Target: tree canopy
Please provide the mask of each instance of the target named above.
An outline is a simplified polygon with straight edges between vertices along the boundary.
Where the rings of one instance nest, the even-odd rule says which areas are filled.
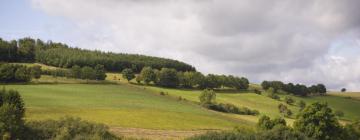
[[[17,40],[7,41],[0,39],[0,61],[11,62],[37,62],[53,66],[66,68],[70,68],[75,65],[82,67],[88,66],[94,68],[98,64],[103,65],[106,70],[111,71],[121,71],[126,68],[131,68],[135,72],[139,72],[144,67],[148,66],[156,69],[167,68],[173,68],[179,71],[195,71],[194,67],[186,63],[175,60],[157,57],[134,54],[115,53],[109,52],[105,52],[94,50],[89,50],[77,48],[69,47],[68,45],[61,43],[57,43],[50,41],[45,42],[39,39],[25,38]]]
[[[317,102],[308,106],[302,111],[300,113],[297,118],[297,119],[294,123],[294,129],[298,131],[302,132],[308,136],[317,139],[325,140],[330,139],[338,139],[341,133],[342,132],[341,127],[336,117],[333,113],[331,108],[328,107],[327,103],[321,103]]]

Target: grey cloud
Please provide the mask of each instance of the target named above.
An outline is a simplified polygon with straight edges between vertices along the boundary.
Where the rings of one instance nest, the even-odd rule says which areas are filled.
[[[78,47],[94,48],[109,51],[136,53],[174,58],[193,64],[202,72],[233,74],[247,76],[253,81],[269,80],[273,79],[306,83],[323,82],[334,88],[345,86],[356,88],[355,84],[360,82],[347,74],[341,73],[347,70],[335,67],[332,57],[337,55],[330,51],[334,43],[339,40],[354,39],[359,39],[359,36],[347,37],[349,33],[358,34],[360,27],[360,16],[357,12],[360,5],[360,0],[294,0],[290,1],[284,0],[202,0],[110,0],[101,1],[97,0],[65,0],[61,1],[53,0],[32,0],[35,7],[55,16],[62,16],[70,19],[78,25],[77,31],[85,35],[79,37]],[[343,57],[347,63],[341,63],[341,67],[348,69],[356,69],[359,71],[352,71],[353,75],[360,75],[360,63],[350,63],[347,57]],[[331,71],[325,71],[325,67],[331,67]]]

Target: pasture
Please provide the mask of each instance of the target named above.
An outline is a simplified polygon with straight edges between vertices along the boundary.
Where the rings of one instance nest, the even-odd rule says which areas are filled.
[[[106,124],[112,127],[146,128],[151,129],[191,130],[208,129],[230,129],[235,126],[252,124],[233,115],[224,114],[207,110],[195,104],[184,101],[179,101],[175,99],[159,95],[141,87],[125,85],[99,84],[43,84],[41,85],[5,85],[5,89],[15,89],[19,91],[25,101],[26,113],[26,120],[33,120],[54,119],[66,116],[75,116],[87,120]]]

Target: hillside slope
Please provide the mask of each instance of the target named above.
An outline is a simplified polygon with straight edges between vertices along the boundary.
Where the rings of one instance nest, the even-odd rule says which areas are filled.
[[[141,128],[182,130],[205,129],[230,129],[236,125],[251,124],[239,119],[204,109],[199,106],[183,101],[179,101],[149,92],[148,90],[127,85],[104,85],[98,84],[94,85],[88,84],[58,84],[54,85],[6,85],[5,88],[18,90],[21,94],[25,101],[25,105],[27,109],[26,116],[26,120],[53,119],[69,115],[80,117],[87,120],[104,123],[110,126],[123,127],[132,127]]]

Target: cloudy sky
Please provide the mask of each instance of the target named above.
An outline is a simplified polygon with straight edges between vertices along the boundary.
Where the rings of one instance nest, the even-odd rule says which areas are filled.
[[[205,73],[230,74],[247,77],[253,82],[259,82],[263,80],[282,80],[286,82],[302,83],[307,84],[324,83],[331,89],[338,90],[344,86],[349,90],[360,90],[360,27],[359,0],[219,0],[15,0],[0,0],[0,38],[13,39],[24,37],[31,37],[63,42],[77,47],[107,51],[134,53],[165,57],[177,59],[193,65],[200,71]]]

